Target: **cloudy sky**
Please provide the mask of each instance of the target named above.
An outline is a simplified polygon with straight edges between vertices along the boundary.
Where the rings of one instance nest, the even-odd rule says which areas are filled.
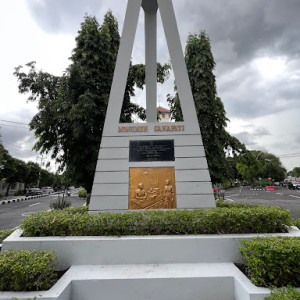
[[[280,157],[285,167],[289,170],[300,164],[300,0],[213,0],[173,0],[183,48],[189,33],[198,33],[203,29],[210,35],[212,50],[216,64],[215,72],[217,83],[218,96],[223,100],[229,121],[228,131],[245,143],[248,148],[270,152]],[[2,0],[0,4],[1,17],[0,24],[1,45],[0,50],[0,126],[2,143],[15,158],[37,161],[38,154],[31,150],[35,141],[34,133],[28,131],[28,123],[37,111],[35,103],[26,103],[27,96],[18,94],[17,82],[13,74],[15,67],[34,60],[37,64],[37,68],[60,76],[70,63],[68,59],[75,44],[75,37],[85,14],[95,15],[101,24],[105,13],[110,9],[118,20],[121,33],[127,0],[86,0],[82,1],[62,0]],[[134,63],[144,63],[143,11],[141,11],[134,49],[132,55]],[[161,63],[168,62],[169,57],[159,16],[158,29],[158,59]],[[158,104],[166,106],[166,94],[173,91],[173,80],[172,76],[166,84],[158,87]],[[134,101],[144,105],[145,92],[138,92]]]

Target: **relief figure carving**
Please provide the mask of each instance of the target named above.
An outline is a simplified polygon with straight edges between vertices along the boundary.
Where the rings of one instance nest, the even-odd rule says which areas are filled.
[[[138,199],[143,200],[147,198],[147,193],[145,192],[143,183],[139,183],[138,185],[138,189],[135,190],[135,198]]]
[[[176,208],[175,176],[175,171],[173,167],[159,167],[155,168],[130,168],[129,197],[129,209],[172,209]]]

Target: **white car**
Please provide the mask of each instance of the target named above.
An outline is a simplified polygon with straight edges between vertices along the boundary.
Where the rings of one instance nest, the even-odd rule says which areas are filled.
[[[53,191],[52,187],[43,187],[42,190],[42,192],[48,194],[53,193]]]

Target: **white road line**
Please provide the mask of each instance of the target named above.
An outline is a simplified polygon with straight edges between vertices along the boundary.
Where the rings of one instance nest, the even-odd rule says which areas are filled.
[[[227,201],[233,202],[235,201],[227,197],[225,197],[226,202]]]
[[[298,196],[293,195],[289,195],[290,197],[299,198],[300,200],[300,197]]]
[[[29,205],[29,207],[34,206],[40,204],[40,202],[39,202],[37,203],[36,203]]]
[[[284,195],[281,193],[275,193],[278,195]]]
[[[29,216],[35,213],[36,212],[28,212],[20,214],[25,217],[28,216]]]

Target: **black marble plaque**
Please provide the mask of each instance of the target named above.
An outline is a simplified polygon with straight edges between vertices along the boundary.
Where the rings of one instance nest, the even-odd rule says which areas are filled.
[[[174,152],[174,140],[143,140],[141,141],[130,141],[129,161],[133,162],[148,161],[175,161]]]

